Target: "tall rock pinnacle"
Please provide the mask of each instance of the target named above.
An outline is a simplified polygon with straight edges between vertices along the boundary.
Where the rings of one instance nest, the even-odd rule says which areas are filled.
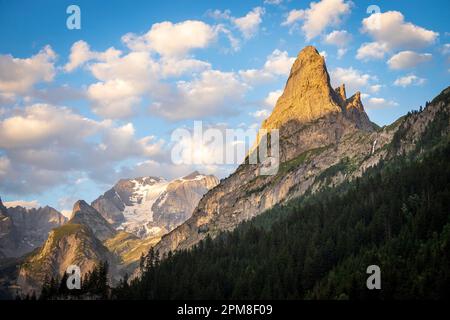
[[[330,84],[330,80],[325,63],[325,60],[313,46],[306,46],[299,54],[292,68],[283,93],[279,99],[271,115],[263,123],[262,128],[267,129],[280,128],[282,125],[290,120],[295,120],[301,122],[309,122],[332,112],[341,112],[342,110],[336,98],[336,94]]]
[[[278,100],[271,114],[262,124],[262,129],[271,129],[280,128],[288,122],[293,120],[300,124],[310,122],[332,113],[339,113],[354,124],[359,129],[367,131],[371,131],[377,127],[369,119],[365,112],[361,101],[359,92],[347,99],[345,83],[334,90],[330,84],[330,78],[326,67],[325,60],[313,46],[306,46],[299,54],[293,65],[283,93]]]

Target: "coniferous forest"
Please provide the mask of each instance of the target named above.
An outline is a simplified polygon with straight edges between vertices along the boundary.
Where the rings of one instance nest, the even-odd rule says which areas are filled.
[[[404,156],[388,164],[381,163],[361,178],[338,187],[292,201],[285,205],[276,207],[251,221],[244,223],[232,232],[225,233],[213,240],[208,238],[192,250],[171,254],[160,263],[152,250],[142,265],[143,278],[128,283],[123,282],[112,292],[112,298],[121,299],[431,299],[450,298],[450,146],[446,145],[414,160]],[[369,265],[378,265],[381,269],[381,290],[368,290],[366,286],[366,270]]]
[[[329,187],[313,194],[309,194],[273,208],[251,220],[243,223],[231,232],[224,232],[214,239],[208,238],[190,250],[171,253],[160,261],[158,252],[151,251],[142,257],[140,265],[141,277],[130,281],[126,277],[113,287],[107,278],[108,264],[102,263],[83,279],[81,290],[66,291],[62,285],[66,279],[52,279],[44,285],[40,299],[58,299],[86,297],[105,299],[399,299],[450,299],[450,145],[448,137],[444,134],[449,118],[448,112],[442,112],[428,127],[413,152],[396,157],[367,170],[362,177],[345,182],[337,187]],[[369,276],[366,271],[369,265],[378,265],[381,271],[381,290],[367,290],[366,281]],[[399,129],[390,146],[394,152],[403,137]]]
[[[285,205],[275,207],[252,220],[244,223],[232,232],[226,232],[214,239],[207,238],[192,250],[178,252],[159,262],[158,254],[151,250],[141,261],[142,278],[130,281],[123,280],[114,288],[109,288],[106,276],[108,265],[102,264],[86,277],[79,292],[64,290],[64,280],[51,279],[43,288],[40,299],[49,299],[87,297],[121,299],[435,299],[450,298],[450,146],[448,144],[414,160],[404,156],[390,163],[382,163],[371,169],[362,177],[337,187],[291,201]],[[368,265],[379,265],[381,270],[381,290],[368,290],[366,286]]]

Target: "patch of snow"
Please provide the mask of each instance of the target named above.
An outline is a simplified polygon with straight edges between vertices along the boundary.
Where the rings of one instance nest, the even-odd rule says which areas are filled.
[[[165,180],[156,181],[154,178],[145,178],[140,181],[135,179],[131,180],[134,185],[132,194],[130,198],[131,206],[125,206],[123,213],[125,222],[120,225],[118,229],[129,231],[134,233],[139,230],[144,230],[147,235],[152,232],[147,226],[148,223],[153,221],[153,217],[152,206],[158,198],[166,189],[169,183]]]

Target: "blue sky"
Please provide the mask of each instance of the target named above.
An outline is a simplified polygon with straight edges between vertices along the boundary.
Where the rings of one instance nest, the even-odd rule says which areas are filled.
[[[379,125],[389,124],[408,111],[423,105],[449,84],[450,66],[450,44],[448,20],[449,1],[350,1],[342,0],[290,1],[284,0],[234,1],[9,1],[0,0],[0,171],[0,195],[5,202],[17,200],[69,210],[76,199],[91,201],[110,187],[117,179],[143,175],[156,175],[171,179],[195,169],[224,177],[234,166],[189,165],[175,166],[170,159],[170,134],[177,128],[192,128],[194,120],[202,120],[205,127],[256,128],[270,111],[285,82],[293,59],[305,45],[314,45],[325,56],[333,85],[346,82],[348,95],[361,90],[366,109],[371,119]],[[66,8],[73,3],[81,8],[81,30],[68,30]],[[379,13],[366,13],[370,5],[378,5]]]

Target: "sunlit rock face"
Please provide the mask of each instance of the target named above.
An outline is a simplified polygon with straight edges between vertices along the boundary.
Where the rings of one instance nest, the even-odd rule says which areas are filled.
[[[370,121],[364,109],[359,91],[348,99],[344,84],[334,90],[331,86],[324,59],[314,47],[308,46],[300,52],[292,68],[283,93],[278,100],[271,115],[262,123],[262,129],[279,129],[280,166],[276,175],[259,176],[261,165],[242,163],[235,172],[206,194],[200,201],[191,218],[164,236],[155,248],[163,255],[171,251],[189,248],[196,244],[208,235],[213,237],[225,230],[232,230],[240,223],[251,218],[276,205],[309,192],[314,192],[326,186],[333,186],[362,175],[366,169],[392,156],[388,150],[395,133],[402,124],[402,119],[389,126],[380,128]],[[435,106],[431,104],[427,110],[418,116],[417,123],[422,123]],[[411,135],[416,137],[426,126],[411,127]],[[414,142],[404,140],[399,148]],[[448,108],[447,104],[438,108]]]

